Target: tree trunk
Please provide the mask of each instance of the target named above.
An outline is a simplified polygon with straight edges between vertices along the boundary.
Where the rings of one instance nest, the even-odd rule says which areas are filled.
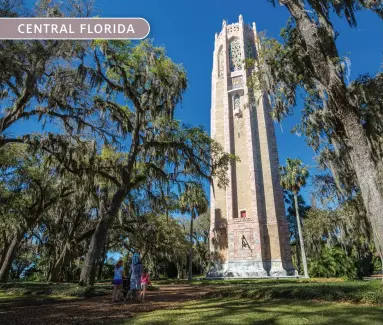
[[[372,228],[374,240],[379,253],[383,251],[383,217],[382,213],[383,209],[383,198],[378,183],[378,172],[377,167],[372,158],[366,134],[359,120],[351,110],[344,107],[343,118],[344,127],[348,137],[350,146],[350,155],[354,168],[366,211]]]
[[[59,282],[60,278],[60,272],[64,267],[69,266],[73,257],[73,245],[76,245],[87,238],[89,238],[93,232],[93,230],[89,230],[84,233],[80,236],[75,239],[73,244],[74,230],[69,234],[69,236],[66,243],[63,247],[62,251],[59,257],[53,264],[50,268],[48,272],[48,281],[53,282]]]
[[[299,237],[300,244],[301,250],[302,261],[304,270],[304,277],[307,278],[309,277],[305,250],[304,244],[301,227],[300,214],[299,216],[298,201],[297,196],[294,192],[294,197],[296,213],[297,224]]]
[[[69,263],[70,259],[70,248],[65,245],[62,252],[59,257],[55,262],[50,270],[48,278],[48,281],[53,282],[59,282],[60,280],[60,275],[62,268],[66,266]]]
[[[51,269],[49,273],[48,280],[50,282],[59,282],[60,278],[61,265],[60,260],[56,261]]]
[[[300,242],[299,244],[300,237],[298,232],[297,219],[295,219],[295,238],[296,248],[297,264],[298,274],[302,273],[301,272],[301,267],[300,250]]]
[[[380,256],[381,261],[382,273],[381,272],[382,278],[382,283],[383,281],[383,253],[381,253]]]
[[[103,251],[101,255],[101,258],[99,262],[98,270],[98,274],[97,278],[99,281],[102,277],[102,272],[105,261],[107,255],[108,247],[108,239],[107,237],[104,247]]]
[[[104,261],[102,258],[99,263],[98,269],[97,280],[100,281],[102,277],[102,273],[104,262]]]
[[[135,126],[132,135],[132,141],[129,154],[128,161],[121,175],[122,177],[123,184],[116,192],[113,197],[109,208],[106,210],[105,204],[107,197],[106,191],[103,191],[101,195],[100,218],[92,237],[90,243],[83,267],[82,267],[79,284],[82,285],[93,285],[95,281],[95,277],[97,269],[97,264],[100,258],[103,248],[105,244],[109,229],[112,223],[116,217],[117,213],[120,208],[123,201],[129,191],[131,172],[135,163],[139,148],[138,148],[140,140],[141,115],[143,111],[139,110],[139,104],[136,108],[137,110],[135,120]]]
[[[177,262],[176,264],[177,270],[177,279],[181,279],[182,277],[182,265],[179,265],[181,264]]]
[[[347,87],[337,71],[336,61],[339,56],[334,39],[334,32],[331,23],[321,18],[321,23],[328,34],[323,30],[319,30],[318,26],[310,20],[302,0],[282,0],[294,18],[297,24],[298,31],[305,43],[307,53],[310,59],[318,84],[327,95],[326,97],[331,102],[334,109],[334,114],[338,120],[340,126],[343,127],[346,138],[345,141],[349,148],[349,153],[352,164],[355,171],[357,181],[374,235],[374,239],[378,252],[383,252],[383,199],[381,191],[379,187],[379,176],[378,171],[369,143],[368,138],[361,123],[358,109],[348,96]]]
[[[190,240],[189,257],[189,264],[188,281],[191,282],[192,280],[192,268],[193,250],[193,222],[195,215],[193,210],[191,214],[190,229]]]
[[[16,255],[19,245],[19,244],[23,237],[24,233],[25,232],[20,232],[14,237],[9,246],[7,251],[5,253],[2,265],[0,271],[0,282],[7,282],[9,278],[9,275],[10,269]]]
[[[10,245],[10,241],[9,243],[5,238],[4,236],[4,248],[3,246],[1,250],[0,261],[0,269],[1,269],[7,253]]]
[[[26,232],[34,227],[38,218],[37,216],[41,215],[41,214],[44,209],[39,208],[35,214],[35,216],[28,219],[25,226],[20,229],[16,233],[8,247],[7,251],[3,255],[2,259],[2,263],[0,271],[0,282],[7,282],[9,278],[9,272],[12,264],[16,256],[21,242]]]
[[[97,262],[99,261],[105,241],[109,229],[110,223],[110,217],[108,214],[101,217],[102,218],[97,225],[95,232],[92,237],[85,260],[81,271],[80,280],[80,285],[93,285],[95,281]]]
[[[127,190],[124,188],[118,190],[113,197],[109,210],[105,211],[106,193],[102,193],[101,203],[100,210],[100,219],[92,236],[91,240],[85,260],[81,272],[79,285],[94,285],[97,268],[97,264],[100,259],[102,251],[104,247],[110,226],[115,218],[123,200],[126,196]]]

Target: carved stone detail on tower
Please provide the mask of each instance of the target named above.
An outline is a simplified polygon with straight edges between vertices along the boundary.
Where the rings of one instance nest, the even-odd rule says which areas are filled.
[[[239,156],[240,161],[230,166],[228,173],[230,184],[224,189],[218,188],[214,179],[211,189],[210,254],[215,267],[208,273],[208,277],[254,277],[287,276],[296,275],[292,264],[288,230],[284,212],[283,194],[279,182],[278,167],[279,163],[273,122],[269,114],[270,106],[267,96],[248,88],[246,79],[256,71],[257,66],[244,69],[244,59],[251,58],[257,59],[258,40],[255,23],[251,26],[245,25],[241,14],[239,22],[232,24],[222,23],[222,30],[215,38],[214,60],[212,78],[212,88],[211,129],[212,137],[222,145],[226,151]]]
[[[243,76],[236,76],[238,77],[233,77],[229,79],[229,80],[228,90],[238,89],[239,88],[243,88],[244,85],[243,80]]]
[[[218,55],[218,65],[219,63],[218,70],[218,76],[219,78],[223,78],[224,74],[225,58],[224,54],[223,53],[223,49],[221,48]]]
[[[239,24],[232,24],[227,26],[227,31],[228,35],[238,32],[239,32]]]

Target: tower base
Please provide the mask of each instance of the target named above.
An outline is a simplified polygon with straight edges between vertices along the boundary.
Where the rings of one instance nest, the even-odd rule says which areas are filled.
[[[283,277],[294,277],[298,276],[298,275],[293,266],[292,263],[285,263],[280,260],[264,261],[266,262],[258,261],[250,261],[246,260],[244,261],[233,261],[225,263],[218,263],[214,264],[213,268],[207,273],[207,278],[260,278]]]

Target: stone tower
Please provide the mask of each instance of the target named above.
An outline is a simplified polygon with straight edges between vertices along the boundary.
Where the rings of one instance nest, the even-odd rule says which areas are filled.
[[[289,243],[287,223],[285,217],[283,194],[279,181],[278,167],[279,163],[273,122],[269,114],[270,108],[268,97],[260,92],[253,92],[247,85],[247,80],[253,71],[244,67],[244,58],[256,58],[259,47],[255,23],[251,26],[245,25],[241,14],[238,23],[228,25],[223,20],[222,31],[215,35],[215,43],[212,78],[211,135],[224,147],[225,151],[239,156],[240,161],[230,167],[229,172],[230,185],[222,190],[213,183],[211,190],[210,251],[214,266],[207,277],[263,277],[296,275],[291,259],[291,251]]]

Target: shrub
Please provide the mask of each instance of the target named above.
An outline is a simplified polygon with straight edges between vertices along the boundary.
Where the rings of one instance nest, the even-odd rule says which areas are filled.
[[[331,277],[341,277],[352,280],[357,278],[357,268],[352,258],[346,255],[346,254],[342,249],[338,248],[331,248],[325,247],[321,252],[317,259],[311,259],[309,266],[309,272],[310,276],[330,278]]]
[[[374,273],[381,273],[382,271],[382,262],[380,257],[378,256],[374,256],[373,261],[373,269]]]

